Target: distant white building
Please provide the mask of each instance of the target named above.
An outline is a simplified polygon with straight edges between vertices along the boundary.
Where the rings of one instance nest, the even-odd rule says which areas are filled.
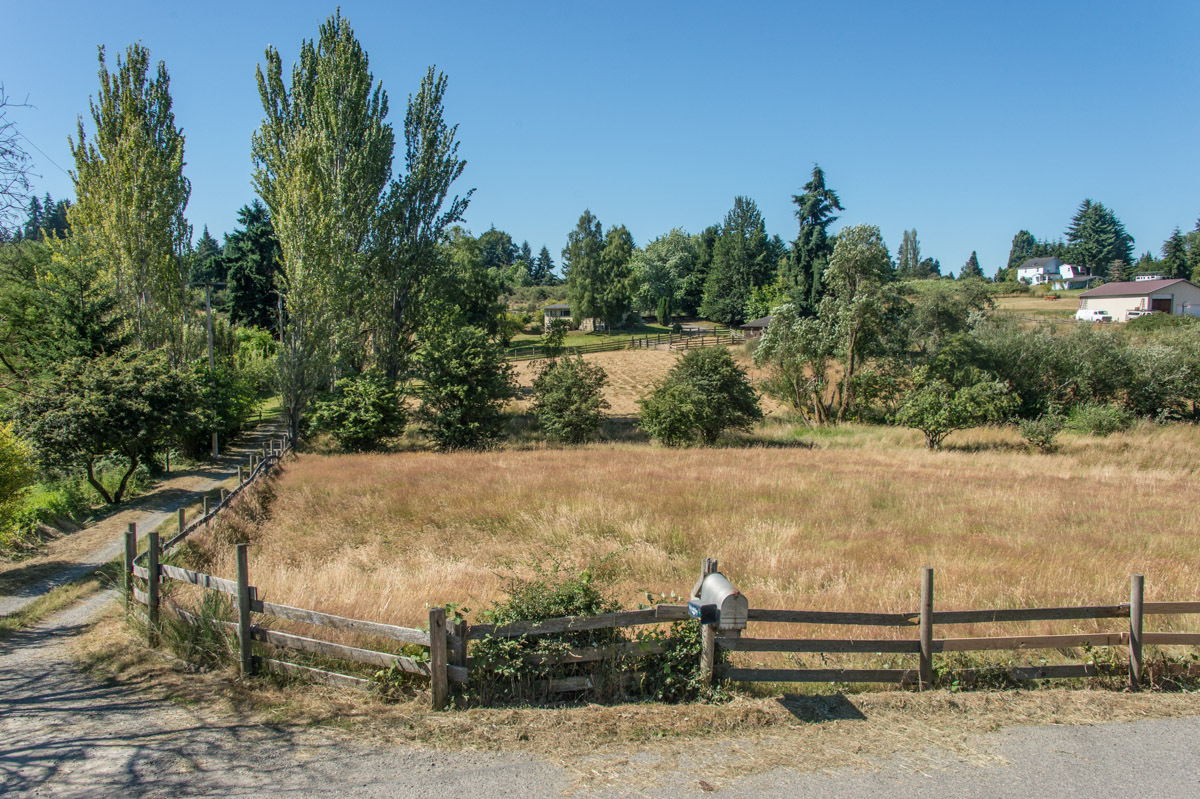
[[[1200,316],[1200,288],[1183,279],[1161,279],[1157,280],[1142,280],[1108,283],[1080,294],[1080,310],[1097,310],[1107,312],[1113,321],[1124,322],[1145,314],[1156,312],[1178,315]]]
[[[1050,284],[1053,289],[1065,289],[1086,288],[1089,283],[1097,278],[1082,267],[1064,263],[1057,256],[1028,259],[1017,268],[1017,280],[1032,285]]]
[[[1134,280],[1136,282],[1141,282],[1155,280],[1162,280],[1166,279],[1166,275],[1159,273],[1147,273],[1145,274],[1139,274],[1135,275]]]

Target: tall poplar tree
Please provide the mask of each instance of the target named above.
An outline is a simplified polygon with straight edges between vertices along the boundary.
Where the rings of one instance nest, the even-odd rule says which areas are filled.
[[[283,309],[283,338],[278,358],[283,405],[292,434],[298,436],[301,417],[316,391],[328,384],[338,351],[359,346],[357,324],[364,321],[360,299],[367,293],[368,242],[379,220],[384,190],[390,176],[394,139],[391,126],[385,122],[388,98],[369,70],[368,58],[340,10],[320,27],[318,40],[302,42],[299,60],[293,67],[290,86],[285,84],[280,53],[273,47],[267,47],[264,67],[255,69],[265,117],[252,138],[253,183],[270,212],[280,245],[282,268],[279,283]]]
[[[450,198],[451,187],[466,168],[466,161],[458,156],[457,126],[445,122],[444,99],[449,79],[430,65],[415,95],[410,95],[404,123],[405,151],[405,172],[388,190],[373,254],[371,295],[378,320],[374,341],[376,362],[390,380],[404,375],[415,346],[415,331],[428,322],[424,297],[443,270],[440,250],[452,225],[462,219],[474,190]]]
[[[916,230],[903,231],[902,242],[897,254],[897,276],[901,278],[910,278],[922,277],[922,263],[919,243]]]
[[[833,244],[828,233],[829,226],[838,218],[832,212],[844,210],[836,192],[826,186],[824,172],[815,163],[810,181],[804,185],[804,194],[792,196],[800,229],[792,249],[790,282],[803,307],[814,313],[824,292],[822,283],[824,271],[833,250]]]
[[[124,59],[118,56],[115,73],[108,70],[103,45],[98,49],[100,92],[89,104],[94,130],[90,139],[80,116],[76,138],[69,141],[76,165],[72,173],[77,200],[68,210],[69,227],[97,254],[116,286],[117,296],[139,342],[148,348],[170,344],[176,361],[186,357],[183,320],[186,280],[185,253],[192,235],[183,215],[190,196],[190,183],[184,176],[184,135],[174,122],[169,73],[161,60],[151,78],[149,50],[139,43],[128,46]]]

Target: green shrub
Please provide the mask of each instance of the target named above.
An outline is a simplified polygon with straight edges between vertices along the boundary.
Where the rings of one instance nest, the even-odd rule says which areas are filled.
[[[1043,452],[1052,452],[1056,447],[1055,441],[1057,436],[1063,429],[1067,421],[1065,416],[1056,412],[1048,412],[1034,419],[1019,420],[1018,427],[1023,438],[1032,446]]]
[[[15,434],[11,423],[0,424],[0,531],[7,530],[12,523],[14,515],[20,507],[26,490],[32,484],[34,473],[32,464],[33,454],[31,448]]]
[[[669,446],[679,446],[697,442],[713,445],[721,433],[730,429],[748,429],[762,417],[757,395],[743,370],[738,367],[727,349],[718,347],[689,351],[640,403],[641,409],[639,424],[651,437]]]
[[[511,367],[502,361],[501,350],[483,330],[471,326],[447,324],[430,332],[417,351],[416,362],[421,383],[417,393],[422,402],[417,414],[439,450],[486,448],[502,436],[505,430],[504,405],[515,393]]]
[[[666,631],[626,628],[611,628],[511,638],[486,637],[473,646],[470,695],[485,704],[561,701],[564,695],[550,690],[546,681],[587,676],[589,686],[576,694],[587,701],[612,701],[642,698],[670,703],[722,697],[719,689],[704,688],[699,681],[700,626],[691,621],[675,623]],[[591,616],[618,611],[621,606],[607,595],[608,571],[602,563],[574,574],[558,566],[548,569],[537,567],[532,578],[512,579],[507,586],[508,598],[495,603],[481,614],[482,622],[499,625],[517,622],[533,622],[566,616]],[[598,661],[560,662],[572,649],[638,643],[665,650],[656,654],[618,653]]]
[[[1195,325],[1200,322],[1196,317],[1177,315],[1165,313],[1152,313],[1137,317],[1129,321],[1126,326],[1127,330],[1137,332],[1146,332],[1167,329],[1173,329]]]
[[[961,385],[955,385],[940,377],[934,377],[927,367],[918,367],[913,374],[913,389],[895,415],[897,424],[919,430],[924,433],[928,449],[937,449],[951,432],[990,423],[996,423],[1008,418],[1018,404],[1018,399],[1005,384],[985,373],[976,371],[973,377],[963,374]]]
[[[547,357],[554,358],[561,354],[564,348],[565,338],[570,326],[566,319],[553,319],[548,328],[542,335],[539,343],[543,354]]]
[[[533,411],[542,427],[551,438],[574,444],[582,443],[594,437],[599,429],[602,409],[610,406],[603,396],[603,388],[608,382],[606,373],[600,366],[586,362],[582,357],[571,358],[551,362],[538,374],[533,383],[534,396]]]
[[[397,436],[403,433],[406,417],[393,383],[380,374],[370,373],[337,381],[332,396],[316,402],[309,418],[309,430],[330,432],[344,450],[355,452],[377,449],[385,438]]]
[[[1098,436],[1105,436],[1128,429],[1133,420],[1133,415],[1120,406],[1097,402],[1086,402],[1072,408],[1069,412],[1066,427],[1072,430],[1089,433]]]

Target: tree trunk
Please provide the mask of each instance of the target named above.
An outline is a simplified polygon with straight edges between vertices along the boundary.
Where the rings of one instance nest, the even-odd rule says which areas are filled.
[[[139,455],[135,454],[130,456],[130,465],[122,477],[116,492],[113,496],[113,503],[118,503],[122,500],[129,479],[136,470],[140,461]]]
[[[107,504],[116,504],[112,497],[95,476],[94,471],[94,460],[89,458],[86,465],[86,471],[88,482],[101,496]]]
[[[852,330],[849,337],[847,367],[843,382],[843,387],[840,406],[838,411],[837,420],[839,424],[843,421],[845,410],[851,399],[851,379],[854,372],[855,362],[856,330]]]

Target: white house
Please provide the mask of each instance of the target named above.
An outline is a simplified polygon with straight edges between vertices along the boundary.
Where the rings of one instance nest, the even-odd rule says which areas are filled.
[[[1052,278],[1060,276],[1060,267],[1064,264],[1058,257],[1052,257],[1032,258],[1027,260],[1020,265],[1017,270],[1017,280],[1032,285],[1038,285],[1049,282]]]
[[[1017,268],[1017,280],[1032,285],[1050,284],[1053,289],[1067,289],[1084,288],[1096,278],[1084,268],[1062,262],[1057,256],[1028,259]]]
[[[1106,311],[1114,321],[1123,322],[1151,312],[1160,312],[1178,315],[1200,316],[1200,288],[1185,279],[1161,279],[1154,280],[1115,282],[1102,285],[1084,292],[1080,296],[1080,309]]]

